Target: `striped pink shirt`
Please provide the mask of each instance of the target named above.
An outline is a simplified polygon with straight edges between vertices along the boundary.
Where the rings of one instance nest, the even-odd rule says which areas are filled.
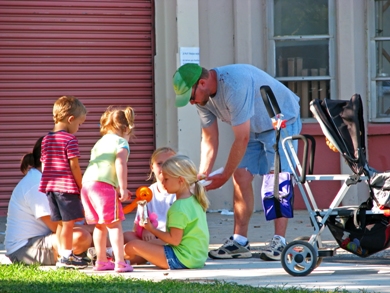
[[[75,181],[70,168],[69,159],[77,157],[80,157],[77,138],[72,134],[65,131],[60,131],[56,132],[49,132],[43,139],[41,147],[41,161],[44,165],[44,169],[42,174],[42,178],[40,182],[39,191],[46,193],[52,191],[76,194],[80,194],[80,191]]]

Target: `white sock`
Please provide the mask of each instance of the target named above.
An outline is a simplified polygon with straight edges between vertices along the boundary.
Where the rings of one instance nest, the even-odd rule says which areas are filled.
[[[279,235],[276,235],[275,233],[274,237],[278,237],[284,245],[286,245],[286,241],[284,237]]]
[[[61,256],[64,257],[68,258],[72,253],[72,250],[62,250]]]
[[[240,244],[240,245],[245,246],[243,245],[247,244],[247,240],[248,242],[247,238],[238,234],[234,234],[233,236],[233,240]]]

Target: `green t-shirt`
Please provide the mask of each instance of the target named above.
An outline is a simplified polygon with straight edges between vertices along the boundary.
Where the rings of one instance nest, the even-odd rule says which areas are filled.
[[[209,236],[208,224],[207,223],[206,214],[194,196],[188,197],[190,198],[176,200],[168,210],[167,221],[167,232],[172,227],[184,230],[183,233],[183,237],[181,243],[177,246],[171,245],[176,256],[180,261],[184,265],[188,268],[199,268],[203,267],[208,256]]]
[[[115,163],[117,152],[124,148],[128,149],[128,153],[130,153],[129,143],[123,138],[115,134],[106,134],[99,140],[95,144],[91,152],[89,164],[84,174],[82,182],[95,181],[104,182],[113,185],[114,187],[118,187],[118,180],[116,172]]]

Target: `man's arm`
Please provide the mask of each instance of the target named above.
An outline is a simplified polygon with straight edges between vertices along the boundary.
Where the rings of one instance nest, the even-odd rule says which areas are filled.
[[[215,189],[220,187],[227,182],[237,168],[243,157],[246,151],[249,140],[250,132],[250,120],[247,121],[239,125],[232,127],[233,132],[235,138],[230,150],[229,156],[225,165],[223,173],[214,176],[206,179],[212,180],[212,183],[205,188],[209,190]]]
[[[217,155],[219,143],[219,133],[217,120],[215,120],[210,126],[206,128],[202,128],[201,149],[201,154],[199,172],[201,174],[205,174],[207,177],[211,172]]]
[[[41,219],[48,228],[54,233],[56,232],[58,222],[54,222],[51,220],[51,216],[47,215],[49,216],[45,216],[38,218]]]

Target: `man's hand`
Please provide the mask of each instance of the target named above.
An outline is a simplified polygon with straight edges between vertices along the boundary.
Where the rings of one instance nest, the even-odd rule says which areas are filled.
[[[204,180],[210,181],[209,180],[212,182],[204,188],[207,190],[211,190],[219,188],[225,184],[228,180],[229,178],[222,174],[218,174],[210,177],[208,177]]]

